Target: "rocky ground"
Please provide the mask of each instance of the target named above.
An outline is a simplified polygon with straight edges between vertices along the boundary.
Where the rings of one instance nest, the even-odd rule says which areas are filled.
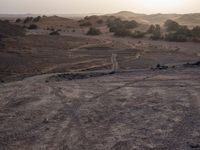
[[[125,150],[195,150],[200,149],[200,72],[199,67],[185,68],[181,68],[162,70],[140,70],[124,71],[116,73],[105,73],[95,72],[76,74],[75,79],[66,74],[51,74],[31,77],[20,81],[9,83],[0,84],[0,150],[28,150],[26,149],[34,150]]]

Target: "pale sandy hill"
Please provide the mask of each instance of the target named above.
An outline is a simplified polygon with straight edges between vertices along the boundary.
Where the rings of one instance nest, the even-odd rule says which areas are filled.
[[[176,21],[181,24],[182,24],[190,26],[195,26],[200,25],[200,14],[187,14],[183,15],[175,20]]]
[[[105,26],[107,24],[107,20],[110,18],[114,18],[113,17],[105,16],[98,16],[94,15],[92,16],[88,16],[83,19],[79,21],[81,27],[81,24],[88,23],[92,24],[90,26],[94,27],[98,27]]]
[[[115,14],[112,14],[112,16],[118,17],[124,19],[137,18],[144,16],[146,15],[144,14],[140,14],[128,11],[121,11]]]
[[[40,28],[46,29],[49,28],[60,29],[73,28],[77,28],[78,26],[78,22],[74,20],[66,18],[56,16],[52,16],[50,17],[45,17],[41,19],[38,23],[36,23],[39,27]]]
[[[107,16],[113,16],[118,17],[122,19],[130,20],[134,20],[140,23],[153,24],[163,24],[166,20],[171,19],[176,21],[180,24],[187,25],[191,27],[195,26],[200,25],[200,15],[199,13],[193,14],[153,14],[149,15],[143,14],[139,14],[132,12],[126,11],[122,11],[114,14],[110,14]]]

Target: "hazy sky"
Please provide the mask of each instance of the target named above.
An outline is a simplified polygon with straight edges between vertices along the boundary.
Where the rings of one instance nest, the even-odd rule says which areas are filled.
[[[69,13],[69,14],[92,13],[108,13],[117,12],[123,10],[131,11],[141,13],[149,13],[147,14],[156,13],[185,13],[200,12],[200,0],[0,0],[0,13],[27,13],[50,14],[65,14]]]

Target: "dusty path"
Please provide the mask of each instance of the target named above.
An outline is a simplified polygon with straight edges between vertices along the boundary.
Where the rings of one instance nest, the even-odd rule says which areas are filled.
[[[5,150],[25,150],[29,149],[34,150],[127,150],[194,150],[200,149],[200,77],[199,79],[200,72],[198,68],[188,69],[158,71],[153,71],[143,70],[113,74],[79,80],[61,80],[57,81],[53,80],[48,80],[51,75],[35,76],[21,81],[10,83],[0,85],[0,149]]]

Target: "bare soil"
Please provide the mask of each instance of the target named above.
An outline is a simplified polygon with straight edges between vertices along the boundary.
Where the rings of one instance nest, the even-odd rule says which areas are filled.
[[[0,79],[4,82],[23,79],[23,78],[40,74],[76,71],[112,69],[111,56],[116,53],[119,69],[141,69],[154,67],[158,64],[171,66],[179,64],[195,62],[200,60],[200,51],[198,43],[189,43],[191,42],[182,43],[159,41],[152,41],[145,39],[118,38],[108,35],[104,35],[92,37],[76,33],[65,33],[65,35],[60,36],[38,35],[29,35],[22,37],[8,38],[4,40],[5,48],[0,48]]]
[[[54,76],[62,77],[62,74],[53,74],[33,77],[20,81],[0,85],[0,146],[1,150],[25,150],[29,149],[36,150],[124,150],[195,150],[200,148],[200,79],[199,81],[200,72],[199,68],[181,68],[177,69],[171,69],[160,71],[145,70],[124,72],[83,79],[71,80],[66,80],[66,77],[60,80],[48,80]]]

